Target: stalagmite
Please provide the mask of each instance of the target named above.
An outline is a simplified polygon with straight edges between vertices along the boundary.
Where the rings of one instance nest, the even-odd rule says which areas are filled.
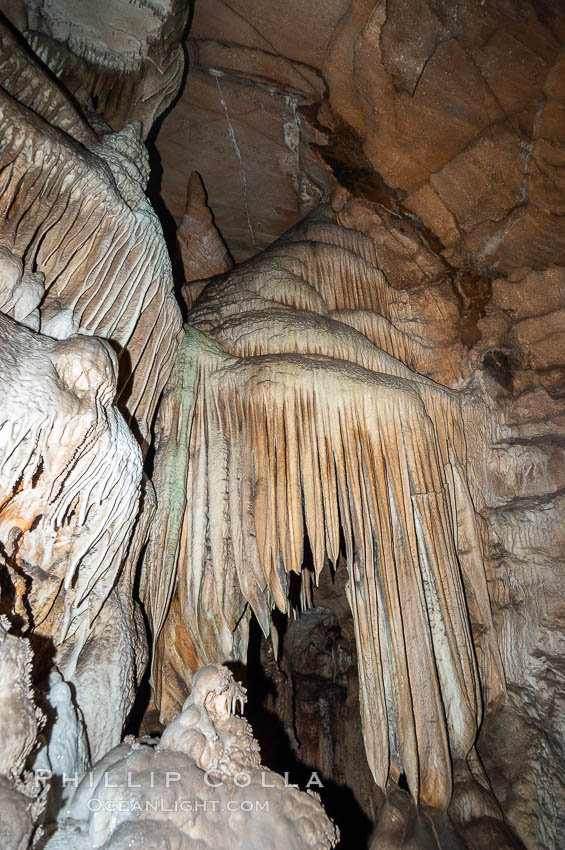
[[[186,205],[183,217],[177,231],[177,241],[180,250],[185,282],[198,281],[229,270],[233,265],[233,260],[219,232],[214,224],[211,212],[207,205],[205,189],[200,176],[197,172],[192,172],[188,183]],[[198,289],[203,289],[203,283]]]

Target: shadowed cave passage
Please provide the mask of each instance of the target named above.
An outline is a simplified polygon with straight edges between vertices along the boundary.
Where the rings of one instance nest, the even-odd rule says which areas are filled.
[[[317,606],[296,618],[276,617],[279,634],[279,659],[275,661],[271,639],[265,639],[255,618],[251,622],[247,666],[230,665],[236,677],[244,680],[248,689],[247,717],[260,744],[263,763],[303,789],[309,787],[319,795],[328,814],[340,828],[341,841],[337,846],[343,850],[362,850],[368,846],[373,825],[371,816],[381,796],[372,779],[365,757],[357,693],[358,685],[354,641],[348,642],[333,611]]]
[[[251,618],[246,666],[235,663],[227,665],[246,683],[248,698],[246,715],[260,744],[263,763],[303,789],[309,787],[320,796],[325,809],[340,829],[339,850],[363,850],[368,847],[383,795],[375,785],[365,755],[358,695],[359,683],[353,618],[345,593],[347,570],[343,554],[345,550],[343,538],[339,541],[341,553],[337,569],[326,563],[316,587],[310,540],[305,536],[301,575],[289,573],[289,614],[273,611],[273,634],[266,639],[255,617]]]

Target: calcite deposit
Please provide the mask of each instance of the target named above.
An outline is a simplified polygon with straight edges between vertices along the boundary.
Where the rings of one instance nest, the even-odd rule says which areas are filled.
[[[251,847],[330,850],[335,846],[337,835],[315,795],[301,792],[261,765],[258,747],[248,722],[236,712],[243,712],[246,700],[245,692],[226,667],[210,664],[200,669],[194,677],[192,692],[179,713],[165,730],[160,740],[128,738],[111,752],[85,776],[68,805],[61,827],[46,847],[50,850],[69,847],[114,850],[138,845],[147,846],[156,840],[178,848],[205,850],[228,845],[235,848]],[[114,805],[125,800],[128,805]]]
[[[565,840],[562,582],[565,538],[565,330],[563,123],[565,17],[559,3],[404,0],[270,4],[264,0],[100,0],[4,0],[0,25],[0,701],[1,705],[0,840],[3,850],[150,847],[347,848],[381,850],[560,850]]]

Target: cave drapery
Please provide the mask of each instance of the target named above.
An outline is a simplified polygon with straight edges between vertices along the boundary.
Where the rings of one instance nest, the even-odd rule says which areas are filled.
[[[250,726],[233,714],[244,693],[222,664],[246,666],[254,621],[271,652],[282,706],[288,656],[278,656],[280,614],[302,617],[334,593],[342,627],[351,618],[349,680],[360,714],[345,720],[359,728],[374,789],[369,791],[374,847],[401,848],[405,839],[439,850],[485,847],[550,850],[559,846],[561,757],[558,730],[560,617],[555,592],[563,533],[562,379],[561,142],[555,113],[563,93],[562,17],[555,8],[456,5],[460,20],[442,3],[331,3],[319,21],[320,43],[297,41],[284,60],[247,17],[270,18],[264,3],[191,11],[186,0],[107,0],[99,10],[67,0],[6,2],[0,32],[0,644],[0,697],[16,724],[0,722],[7,745],[0,773],[0,831],[5,848],[119,847],[165,840],[176,846],[333,847],[340,837],[316,796],[288,790],[274,772],[271,817],[170,816],[161,835],[156,819],[127,811],[116,820],[92,814],[93,786],[109,805],[128,793],[132,768],[143,783],[154,770],[178,772],[184,794],[195,794],[208,770],[236,794],[234,777],[248,770],[259,793],[263,768]],[[225,128],[216,134],[235,151],[242,227],[226,220],[225,243],[208,206],[205,148],[195,134],[187,197],[175,234],[161,200],[150,206],[155,127],[164,146],[186,94],[213,99]],[[260,232],[263,199],[250,192],[263,164],[251,176],[243,142],[264,132],[229,115],[234,87],[244,85],[251,105],[269,96],[285,120],[283,137],[296,170],[296,209],[274,204]],[[527,90],[523,48],[548,70]],[[90,770],[117,778],[118,795],[85,783]],[[417,44],[402,22],[418,6],[425,38]],[[159,741],[141,734],[153,709],[166,728]],[[274,157],[274,183],[286,180],[290,160]],[[196,77],[185,79],[183,40],[187,39]],[[236,48],[217,35],[226,14]],[[166,200],[169,152],[161,147]],[[508,198],[518,156],[526,157]],[[511,755],[512,740],[524,743],[524,754]],[[226,178],[225,208],[234,201]]]

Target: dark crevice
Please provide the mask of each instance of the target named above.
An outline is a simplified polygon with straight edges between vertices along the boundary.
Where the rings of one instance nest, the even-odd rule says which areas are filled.
[[[296,784],[303,790],[309,787],[319,795],[326,811],[339,828],[341,839],[335,850],[364,850],[368,847],[373,824],[360,806],[351,788],[323,774],[320,765],[300,757],[300,753],[307,750],[307,740],[301,740],[298,725],[299,717],[303,724],[306,716],[315,721],[316,707],[321,700],[327,703],[333,715],[339,705],[344,706],[348,694],[345,688],[321,677],[290,669],[284,655],[285,634],[290,623],[281,615],[278,620],[280,650],[278,663],[274,660],[269,640],[265,639],[254,617],[251,623],[247,665],[229,664],[236,678],[242,679],[248,690],[248,701],[245,714],[261,747],[261,759],[263,764],[287,778],[289,783]],[[278,703],[291,707],[292,714],[282,719],[279,711],[271,708],[278,697]],[[323,723],[307,725],[309,730],[318,728],[321,735]],[[333,732],[335,739],[341,730],[336,728]]]
[[[469,349],[478,343],[482,335],[478,325],[479,320],[485,316],[487,307],[492,295],[492,276],[488,274],[469,269],[464,269],[456,272],[452,279],[452,287],[457,299],[460,314],[459,323],[459,336],[463,345]]]

